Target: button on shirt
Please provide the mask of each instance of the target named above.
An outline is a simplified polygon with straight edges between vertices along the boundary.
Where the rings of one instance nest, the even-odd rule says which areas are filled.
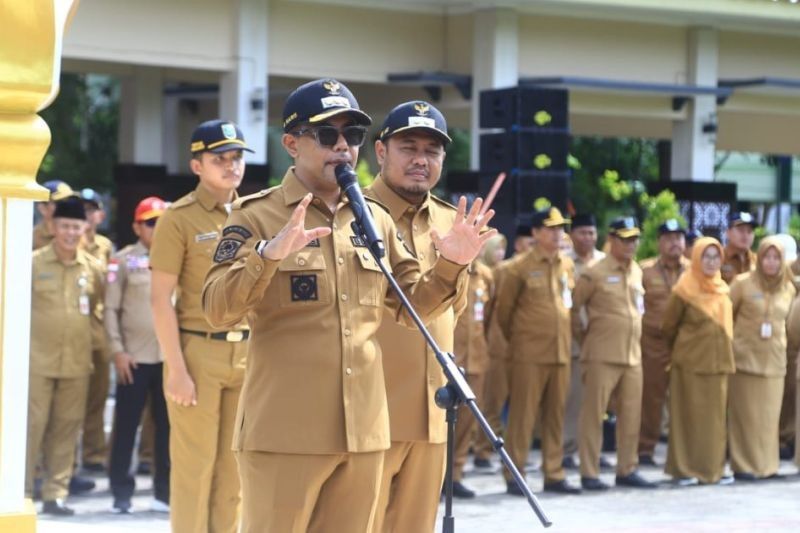
[[[314,203],[307,209],[305,227],[333,227],[333,234],[316,240],[281,261],[265,260],[254,251],[258,241],[273,239],[289,219],[296,206],[309,191],[290,168],[280,186],[236,201],[224,231],[226,235],[215,255],[217,262],[209,272],[204,293],[205,313],[212,326],[227,327],[249,316],[252,333],[249,344],[248,364],[235,428],[234,443],[235,449],[306,454],[379,451],[389,448],[389,424],[380,347],[375,336],[387,305],[393,318],[411,324],[374,260],[350,228],[354,216],[344,196],[333,213],[322,203]],[[397,229],[388,213],[376,203],[371,207],[378,231],[383,235],[386,248],[385,264],[390,268],[424,320],[429,321],[450,308],[459,288],[466,283],[465,268],[440,258],[431,270],[422,275],[417,261],[397,236]]]
[[[633,366],[641,364],[641,350],[640,343],[644,305],[641,267],[633,261],[626,267],[609,255],[584,272],[577,282],[573,295],[572,322],[573,333],[581,342],[581,362],[600,362]],[[584,306],[589,319],[587,328],[584,332],[580,322],[580,310]]]

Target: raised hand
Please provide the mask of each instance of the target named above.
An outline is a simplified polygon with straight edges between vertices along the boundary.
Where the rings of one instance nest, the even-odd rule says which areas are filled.
[[[307,207],[312,199],[312,194],[308,193],[295,209],[289,221],[267,245],[261,253],[264,258],[275,261],[280,261],[292,253],[302,249],[312,240],[329,235],[332,229],[326,227],[320,227],[306,230],[304,226]]]
[[[456,220],[453,226],[444,236],[440,236],[434,228],[430,233],[434,244],[444,258],[456,264],[466,265],[472,262],[478,255],[484,243],[498,232],[495,228],[481,234],[481,230],[485,227],[495,214],[495,210],[490,210],[483,214],[480,213],[483,202],[481,198],[475,200],[468,214],[466,212],[467,199],[463,195],[458,201]]]

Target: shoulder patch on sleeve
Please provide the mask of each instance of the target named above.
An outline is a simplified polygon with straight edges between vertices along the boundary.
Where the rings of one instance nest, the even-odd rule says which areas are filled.
[[[242,226],[238,225],[232,225],[224,228],[222,232],[222,236],[225,237],[226,235],[233,234],[239,235],[245,240],[249,238],[253,235],[248,229]]]
[[[240,248],[244,243],[238,239],[228,238],[223,238],[218,244],[213,259],[215,263],[221,263],[233,259]]]

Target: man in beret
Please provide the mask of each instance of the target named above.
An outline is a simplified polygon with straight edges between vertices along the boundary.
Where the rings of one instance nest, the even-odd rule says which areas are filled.
[[[641,425],[638,448],[639,465],[657,466],[653,457],[656,445],[661,435],[662,417],[669,380],[670,347],[661,330],[662,319],[672,288],[690,263],[683,255],[685,247],[685,228],[677,219],[669,219],[658,227],[658,256],[642,262],[645,311],[642,320],[642,336],[641,340],[643,383]]]
[[[55,203],[51,226],[53,238],[51,243],[35,251],[32,260],[31,336],[30,345],[30,382],[28,412],[28,434],[26,464],[26,496],[32,497],[36,462],[41,456],[43,513],[65,516],[75,514],[65,503],[74,466],[76,444],[84,418],[89,379],[93,369],[91,322],[103,299],[102,267],[95,259],[78,247],[87,224],[84,207],[79,198],[68,198]]]
[[[582,273],[573,292],[572,325],[573,333],[581,342],[581,364],[584,389],[579,418],[579,444],[581,483],[584,490],[597,491],[605,490],[610,487],[599,479],[603,419],[612,395],[617,395],[617,450],[616,485],[638,488],[654,488],[654,484],[643,478],[637,471],[638,463],[637,447],[641,418],[642,378],[640,339],[644,309],[644,294],[641,269],[634,259],[641,232],[634,217],[621,217],[612,221],[609,230],[609,255]],[[584,307],[589,322],[584,326],[579,316]]]
[[[200,124],[193,132],[189,149],[191,154],[190,168],[200,181],[194,191],[176,201],[159,217],[150,250],[151,286],[151,304],[156,333],[165,362],[164,390],[171,428],[170,439],[170,518],[173,532],[236,532],[239,526],[240,484],[231,445],[238,402],[244,376],[248,330],[244,319],[223,327],[210,327],[203,314],[201,300],[202,287],[216,248],[226,235],[221,231],[245,171],[244,151],[252,151],[247,145],[240,129],[234,123],[222,120],[212,120]],[[177,296],[173,307],[173,295]]]
[[[283,111],[283,146],[294,161],[280,185],[237,201],[225,226],[203,294],[204,313],[212,326],[225,327],[248,317],[253,335],[234,439],[243,489],[243,532],[365,532],[372,531],[383,469],[384,453],[391,446],[381,347],[375,337],[388,305],[392,319],[413,327],[362,237],[353,230],[354,210],[336,182],[336,166],[355,164],[370,121],[346,85],[329,78],[303,84],[289,95]],[[445,234],[433,227],[430,234],[440,256],[423,276],[418,263],[386,207],[368,199],[378,233],[382,236],[385,250],[384,264],[390,269],[426,324],[447,311],[466,284],[466,268],[495,231],[480,233],[494,211],[480,215],[481,199],[467,213],[465,197],[460,200],[454,223]]]
[[[724,250],[724,255],[721,273],[724,280],[730,285],[737,275],[754,270],[756,266],[756,254],[751,250],[754,240],[754,231],[758,224],[751,213],[742,211],[734,211],[729,217],[729,224],[726,233],[727,243]]]

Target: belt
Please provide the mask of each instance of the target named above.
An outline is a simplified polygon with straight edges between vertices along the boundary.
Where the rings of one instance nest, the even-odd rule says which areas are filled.
[[[219,332],[215,333],[200,331],[190,330],[179,328],[180,332],[197,336],[203,337],[207,339],[217,340],[221,340],[229,342],[241,342],[246,340],[249,338],[250,330],[235,330],[224,332]]]

